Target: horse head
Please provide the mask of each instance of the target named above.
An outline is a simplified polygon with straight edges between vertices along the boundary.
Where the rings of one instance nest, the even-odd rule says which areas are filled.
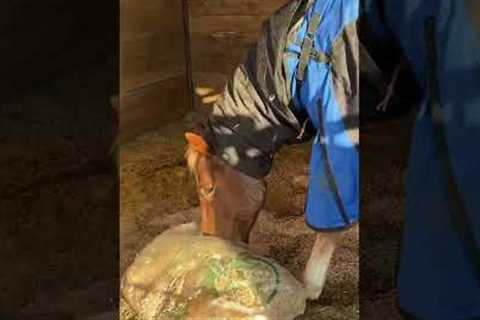
[[[186,154],[187,164],[196,180],[197,192],[199,198],[201,215],[201,232],[206,235],[217,236],[234,241],[248,243],[249,235],[258,215],[264,204],[266,192],[266,185],[264,179],[257,179],[246,175],[235,169],[213,154],[210,147],[204,138],[200,135],[192,133],[185,134],[188,145]]]

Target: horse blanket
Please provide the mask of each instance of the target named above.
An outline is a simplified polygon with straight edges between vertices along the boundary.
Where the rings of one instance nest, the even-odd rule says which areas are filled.
[[[220,98],[213,107],[204,134],[216,155],[241,172],[254,177],[264,177],[269,173],[274,155],[282,145],[307,141],[313,139],[310,169],[308,197],[305,207],[306,223],[315,230],[334,230],[347,228],[357,223],[359,217],[358,108],[358,42],[356,27],[359,11],[359,2],[354,0],[295,0],[290,2],[264,23],[263,31],[256,45],[250,49],[244,62],[238,66]]]

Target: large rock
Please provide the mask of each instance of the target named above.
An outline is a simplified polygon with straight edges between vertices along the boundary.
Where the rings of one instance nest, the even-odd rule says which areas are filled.
[[[247,249],[218,238],[200,236],[196,224],[186,224],[168,230],[156,238],[145,247],[125,273],[122,280],[121,291],[123,298],[136,313],[141,320],[176,319],[293,319],[305,311],[305,296],[302,285],[285,269],[273,261],[254,254]]]

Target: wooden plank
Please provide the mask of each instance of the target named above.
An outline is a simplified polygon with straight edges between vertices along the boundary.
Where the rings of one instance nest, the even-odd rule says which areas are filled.
[[[222,73],[207,73],[195,72],[197,73],[193,73],[193,78],[195,86],[196,87],[205,87],[214,89],[216,91],[223,90],[224,87],[230,75],[229,75]]]
[[[125,92],[134,88],[148,84],[181,72],[185,72],[184,38],[175,33],[160,33],[156,32],[147,34],[134,40],[121,42],[120,68],[120,84],[121,92]]]
[[[239,63],[243,59],[235,59],[235,60],[228,58],[219,58],[203,57],[199,57],[194,55],[192,58],[192,68],[193,72],[208,73],[221,73],[229,75],[233,72]]]
[[[262,15],[261,16],[255,15],[230,15],[228,16],[211,16],[191,17],[190,22],[190,29],[191,33],[198,32],[208,33],[229,32],[249,33],[258,34],[261,30],[262,23],[269,17]]]
[[[197,73],[213,73],[230,75],[241,61],[242,62],[248,49],[257,39],[262,29],[262,24],[275,9],[270,1],[265,2],[248,0],[244,1],[211,0],[199,1],[190,0],[191,18],[190,22],[191,36],[192,70]],[[282,5],[277,2],[277,6]]]
[[[230,74],[239,63],[243,61],[248,49],[254,44],[257,38],[257,34],[251,33],[226,32],[202,33],[192,32],[191,38],[192,68],[194,72],[223,73]]]
[[[120,96],[120,106],[119,110],[120,128],[120,140],[123,141],[153,128],[181,119],[186,113],[189,108],[190,97],[187,91],[186,76],[184,73],[176,76],[144,87]]]
[[[262,24],[278,9],[286,4],[289,0],[189,0],[190,18],[190,31],[193,76],[194,88],[207,88],[214,89],[212,95],[222,93],[226,82],[238,65],[243,59],[249,47],[255,43],[262,29]],[[195,106],[198,107],[202,105],[200,97],[195,97]]]
[[[289,0],[189,0],[190,11],[192,16],[219,15],[245,15],[249,14],[256,15],[270,15],[285,4],[289,2]]]
[[[120,8],[120,88],[122,93],[159,81],[185,71],[185,37],[183,25],[183,12],[181,0],[122,0]]]
[[[120,3],[120,33],[121,41],[127,40],[132,37],[135,38],[137,34],[141,34],[147,32],[178,32],[183,33],[183,22],[182,18],[183,12],[181,0],[122,0]]]
[[[191,54],[200,57],[225,58],[229,58],[233,60],[239,60],[239,58],[243,57],[248,48],[254,44],[257,39],[257,34],[232,32],[218,33],[199,33],[195,32],[191,34]]]

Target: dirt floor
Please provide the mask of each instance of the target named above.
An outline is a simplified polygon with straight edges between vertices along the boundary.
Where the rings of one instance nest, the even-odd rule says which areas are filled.
[[[361,157],[362,212],[361,238],[357,227],[349,232],[347,238],[335,255],[324,292],[319,301],[309,302],[305,314],[298,319],[358,319],[360,312],[363,319],[403,319],[396,306],[395,275],[401,236],[404,200],[404,184],[413,118],[408,114],[399,118],[362,124],[361,135],[362,152]],[[157,235],[170,226],[199,218],[189,210],[197,205],[193,182],[186,169],[183,157],[185,145],[183,138],[184,127],[178,123],[148,133],[121,147],[121,272],[125,269],[139,250]],[[285,147],[277,156],[268,180],[270,187],[265,211],[261,214],[252,234],[252,248],[282,264],[299,279],[314,240],[314,233],[304,225],[303,208],[305,196],[305,176],[308,172],[310,144]],[[129,309],[122,305],[123,319],[127,320],[133,317]],[[361,265],[358,258],[360,249]]]
[[[116,132],[115,115],[110,105],[108,93],[115,91],[115,82],[111,80],[111,66],[90,67],[60,75],[57,79],[45,83],[42,87],[24,92],[8,102],[0,103],[0,235],[2,241],[0,248],[0,319],[86,319],[93,314],[102,314],[115,310],[118,278],[117,269],[117,254],[118,188],[114,162],[109,152]]]
[[[190,208],[198,206],[192,178],[186,170],[183,156],[185,147],[183,135],[184,126],[179,122],[148,133],[135,140],[121,146],[120,158],[121,174],[120,194],[121,204],[120,229],[121,257],[120,264],[122,272],[130,264],[136,253],[157,235],[170,226],[198,219]],[[305,192],[304,178],[308,171],[309,153],[310,145],[290,146],[282,150],[276,158],[273,169],[268,179],[270,187],[265,210],[261,215],[252,233],[251,244],[253,250],[273,259],[288,269],[299,279],[313,244],[315,234],[305,226],[303,215]],[[305,314],[297,319],[359,319],[358,291],[359,269],[358,253],[359,247],[358,227],[348,231],[346,239],[335,255],[324,292],[320,300],[308,304]],[[123,305],[123,320],[132,318],[131,312]]]
[[[395,279],[400,248],[404,209],[404,188],[411,136],[414,119],[414,114],[408,114],[393,120],[373,122],[363,126],[361,130],[361,185],[362,199],[361,206],[362,210],[360,246],[360,301],[361,319],[367,319],[379,320],[390,319],[395,320],[404,318],[399,314],[396,302]]]
[[[29,92],[9,102],[0,105],[0,139],[2,146],[0,158],[0,236],[4,239],[0,251],[3,272],[0,277],[0,315],[17,315],[20,310],[48,314],[48,319],[63,319],[75,314],[75,319],[86,319],[91,314],[102,314],[115,309],[115,293],[118,280],[116,268],[118,190],[115,170],[109,153],[115,131],[112,111],[106,94],[109,84],[106,80],[101,87],[94,79],[109,78],[102,69],[95,68],[64,75],[44,88]],[[394,275],[403,215],[403,185],[410,140],[411,120],[405,117],[395,120],[369,123],[361,129],[362,155],[362,222],[360,242],[357,229],[351,230],[346,241],[336,253],[324,293],[319,301],[309,303],[306,313],[299,319],[358,319],[359,308],[364,319],[400,319],[395,304]],[[183,131],[182,124],[175,124],[146,134],[136,140],[122,146],[120,155],[121,171],[120,203],[121,209],[121,253],[120,270],[124,270],[143,246],[168,227],[194,219],[192,214],[174,214],[197,206],[192,177],[185,170]],[[269,182],[271,186],[266,209],[261,215],[253,233],[252,243],[255,249],[276,260],[299,277],[315,236],[303,223],[303,207],[305,192],[301,177],[308,172],[309,144],[284,148],[277,157]],[[359,247],[361,251],[360,266],[358,259]]]

